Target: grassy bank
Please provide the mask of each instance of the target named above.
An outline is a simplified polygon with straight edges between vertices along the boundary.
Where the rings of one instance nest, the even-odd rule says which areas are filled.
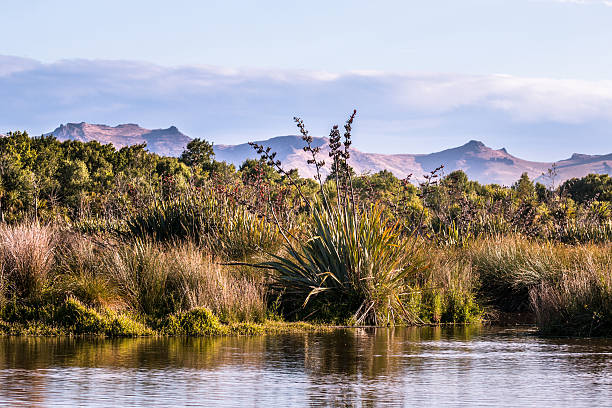
[[[296,288],[273,276],[277,272],[246,265],[236,265],[214,258],[206,247],[188,241],[162,242],[141,238],[123,240],[109,236],[92,236],[69,229],[35,224],[2,226],[0,232],[0,333],[33,335],[88,334],[110,336],[256,334],[297,330],[321,330],[324,325],[358,325],[346,304],[352,301],[339,289],[304,305],[304,298],[289,302],[287,292]],[[466,323],[493,318],[499,313],[532,312],[542,333],[580,335],[609,335],[612,329],[612,246],[591,244],[576,246],[539,241],[516,236],[500,237],[476,240],[463,247],[443,247],[421,243],[411,254],[410,263],[419,266],[393,284],[394,308],[377,308],[390,314],[399,311],[412,320],[389,320],[383,324],[408,324]],[[387,287],[383,299],[391,303]],[[295,323],[291,321],[308,321],[313,324]],[[381,290],[374,284],[372,290]]]
[[[176,335],[245,334],[303,329],[312,330],[323,324],[353,324],[337,299],[329,298],[315,306],[328,308],[327,312],[313,314],[311,309],[297,307],[286,300],[286,289],[278,286],[278,280],[264,269],[246,265],[233,265],[212,256],[209,248],[189,241],[162,242],[142,237],[126,240],[105,236],[84,234],[65,227],[45,226],[33,223],[0,227],[0,331],[7,334],[87,334],[122,336],[161,334]],[[478,318],[478,309],[469,292],[471,283],[464,276],[445,269],[445,277],[428,273],[404,279],[401,283],[401,296],[405,301],[405,311],[421,323],[472,321]],[[291,323],[300,320],[308,320],[316,325]]]

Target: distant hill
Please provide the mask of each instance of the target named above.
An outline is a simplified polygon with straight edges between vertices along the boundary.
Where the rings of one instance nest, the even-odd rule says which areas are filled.
[[[512,185],[523,172],[527,172],[530,178],[545,182],[541,175],[553,166],[551,162],[536,162],[520,159],[508,153],[505,148],[495,150],[478,141],[473,140],[461,146],[429,154],[384,154],[366,153],[352,149],[350,163],[357,173],[376,172],[386,169],[392,172],[398,177],[403,178],[412,173],[415,180],[422,180],[423,175],[441,165],[445,166],[444,170],[446,174],[459,169],[464,170],[470,178],[485,183],[495,183],[505,185]],[[306,165],[308,154],[302,150],[304,143],[299,136],[281,136],[256,143],[271,147],[277,153],[277,157],[286,169],[297,168],[300,175],[312,177],[315,173],[313,166]],[[582,177],[590,173],[603,173],[612,174],[612,154],[604,155],[592,155],[574,154],[570,159],[557,161],[558,182],[574,177]],[[238,165],[248,158],[255,158],[256,154],[248,144],[238,145],[214,145],[217,160],[225,161]],[[313,146],[321,148],[321,158],[329,162],[328,138],[314,138]],[[324,173],[329,173],[327,168]]]
[[[171,156],[179,156],[182,152],[187,144],[192,139],[182,133],[174,126],[164,129],[145,129],[136,124],[121,124],[115,127],[99,124],[90,124],[83,122],[79,123],[71,123],[63,124],[47,135],[53,134],[56,138],[62,141],[67,140],[76,140],[84,142],[95,140],[104,144],[112,144],[117,148],[138,144],[146,143],[149,151],[162,155]]]
[[[350,163],[358,174],[378,172],[387,169],[402,179],[412,173],[414,180],[420,180],[424,174],[441,165],[445,166],[444,170],[446,174],[458,169],[464,170],[470,178],[485,183],[495,183],[505,185],[512,185],[524,171],[533,179],[544,181],[542,174],[552,166],[552,162],[536,162],[524,160],[509,154],[504,148],[497,150],[491,148],[478,141],[473,140],[461,146],[429,154],[386,154],[366,153],[352,148]],[[95,140],[105,144],[111,143],[118,148],[135,144],[146,143],[148,150],[162,155],[179,156],[191,138],[182,133],[174,126],[164,129],[146,129],[134,124],[123,124],[113,127],[105,125],[81,122],[62,125],[48,134],[52,134],[60,140],[77,140],[85,142]],[[298,136],[291,135],[275,137],[257,143],[271,147],[286,169],[296,168],[301,176],[308,177],[314,176],[314,167],[307,164],[308,154],[303,151],[304,141]],[[588,155],[575,153],[570,158],[556,162],[558,173],[558,183],[573,177],[582,177],[590,173],[612,174],[612,154],[602,155]],[[248,143],[234,145],[214,145],[217,160],[235,164],[237,167],[248,158],[257,158],[256,154]],[[313,146],[321,148],[321,158],[328,163],[324,172],[325,176],[329,170],[328,138],[314,138]]]

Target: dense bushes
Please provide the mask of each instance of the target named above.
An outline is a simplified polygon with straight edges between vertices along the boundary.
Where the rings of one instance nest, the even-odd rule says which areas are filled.
[[[171,202],[166,201],[156,202],[153,206],[135,214],[127,220],[127,236],[148,238],[163,242],[182,241],[190,241],[198,243],[213,252],[224,256],[230,259],[242,259],[264,251],[274,251],[280,244],[280,238],[276,228],[265,220],[247,211],[244,207],[225,199],[218,199],[210,191],[208,195],[196,195],[190,194],[175,201]]]

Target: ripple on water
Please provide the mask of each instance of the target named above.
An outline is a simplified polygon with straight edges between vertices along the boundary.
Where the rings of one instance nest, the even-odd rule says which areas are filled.
[[[72,405],[95,406],[284,406],[330,405],[509,406],[607,406],[612,400],[612,341],[587,339],[541,339],[528,332],[475,327],[417,328],[339,330],[332,333],[247,337],[201,338],[144,338],[115,340],[52,338],[0,338],[0,405],[59,406]]]

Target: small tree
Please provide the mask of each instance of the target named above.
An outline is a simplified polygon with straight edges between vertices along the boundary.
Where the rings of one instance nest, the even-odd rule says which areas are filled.
[[[187,165],[193,168],[198,168],[202,171],[210,171],[213,167],[215,152],[214,154],[213,145],[205,140],[197,138],[190,141],[181,155],[180,160]]]
[[[535,187],[533,183],[529,178],[527,172],[524,172],[516,183],[512,187],[517,193],[518,198],[522,201],[533,199],[535,192]]]

